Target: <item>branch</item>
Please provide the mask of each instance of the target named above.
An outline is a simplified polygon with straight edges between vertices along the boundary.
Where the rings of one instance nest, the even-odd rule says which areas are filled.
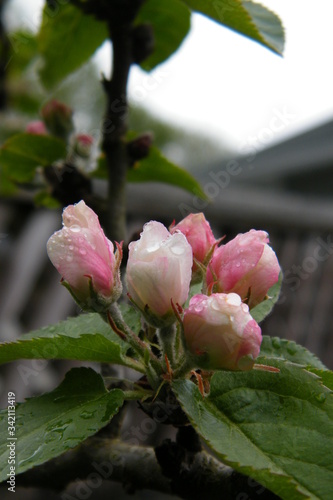
[[[244,498],[255,498],[265,491],[265,500],[276,499],[277,497],[252,480],[232,470],[204,451],[193,454],[191,463],[184,463],[179,467],[177,477],[173,473],[173,479],[164,476],[158,462],[153,448],[127,444],[117,439],[107,441],[99,437],[92,437],[80,446],[47,463],[25,472],[17,477],[17,486],[46,488],[61,491],[72,481],[88,479],[90,474],[94,474],[96,484],[96,473],[101,479],[119,482],[131,491],[146,489],[177,495],[184,499],[199,500],[206,498],[213,500],[235,500],[238,494],[242,492]]]
[[[109,184],[108,195],[108,207],[105,220],[101,220],[106,229],[109,238],[119,242],[125,240],[126,224],[126,183],[127,171],[130,164],[125,141],[128,123],[127,83],[131,65],[135,62],[135,50],[136,41],[134,37],[135,30],[133,26],[133,22],[144,0],[134,0],[130,2],[110,2],[108,17],[109,36],[112,42],[113,52],[113,58],[112,63],[113,67],[111,80],[104,79],[103,84],[107,97],[107,104],[103,127],[103,138],[102,147],[105,154],[108,171]]]

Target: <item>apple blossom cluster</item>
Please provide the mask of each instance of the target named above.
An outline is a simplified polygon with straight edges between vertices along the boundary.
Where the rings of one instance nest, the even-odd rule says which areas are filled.
[[[180,330],[187,355],[192,357],[194,366],[210,369],[251,370],[259,353],[262,337],[260,327],[251,315],[251,309],[265,299],[269,288],[279,280],[280,267],[276,256],[269,244],[268,234],[263,231],[252,230],[235,238],[226,244],[215,238],[203,213],[189,215],[176,225],[172,224],[168,230],[161,222],[151,221],[145,224],[139,240],[130,242],[125,278],[128,295],[147,323],[164,332],[174,326]],[[122,293],[120,270],[122,255],[122,244],[116,243],[116,248],[105,235],[94,212],[82,201],[77,204],[68,206],[63,213],[63,228],[52,235],[47,244],[48,255],[62,277],[63,282],[83,309],[105,313],[120,297]],[[202,283],[201,293],[193,293],[193,286]]]

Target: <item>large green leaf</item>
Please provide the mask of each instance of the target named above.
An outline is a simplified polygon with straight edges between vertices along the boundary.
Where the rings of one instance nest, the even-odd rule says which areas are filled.
[[[159,0],[157,3],[156,0],[146,0],[142,7],[136,20],[136,24],[149,23],[153,27],[155,42],[154,52],[140,66],[146,70],[151,70],[159,64],[163,62],[177,50],[189,31],[190,27],[190,19],[191,13],[187,6],[182,3],[181,0]]]
[[[257,323],[261,322],[272,310],[279,297],[283,278],[283,274],[280,271],[279,279],[277,283],[275,284],[268,290],[266,299],[253,308],[252,308],[250,312],[252,317],[256,320]]]
[[[188,380],[178,380],[172,384],[184,410],[197,430],[222,461],[242,473],[248,475],[284,499],[289,500],[306,498],[328,500],[332,499],[333,471],[333,392],[323,385],[320,377],[293,363],[276,360],[269,363],[280,369],[279,373],[266,372],[255,370],[247,372],[218,372],[212,377],[210,394],[203,398],[196,385]]]
[[[67,450],[73,448],[106,425],[123,404],[123,393],[119,388],[108,392],[105,388],[102,377],[90,368],[75,368],[68,373],[60,386],[51,392],[29,400],[16,406],[15,417],[15,436],[9,435],[7,410],[0,412],[0,433],[3,438],[0,447],[0,481],[8,479],[9,467],[8,461],[10,449],[7,445],[11,444],[16,457],[15,473],[18,474],[58,456]]]
[[[60,139],[46,135],[38,135],[23,133],[17,134],[8,139],[3,145],[0,150],[0,168],[3,172],[4,176],[14,181],[21,182],[26,182],[31,181],[34,177],[37,166],[47,166],[59,159],[66,157],[66,144]]]
[[[0,364],[20,359],[71,359],[111,363],[129,366],[142,372],[143,367],[140,363],[126,355],[129,345],[118,337],[107,323],[103,321],[98,313],[91,313],[66,320],[54,325],[37,330],[22,336],[18,341],[0,344]]]
[[[85,14],[79,9],[68,3],[58,5],[58,11],[51,16],[48,6],[45,7],[40,31],[38,35],[39,49],[44,61],[44,64],[40,71],[41,80],[47,88],[51,87],[75,70],[88,60],[101,45],[107,39],[108,35],[106,23],[96,20],[93,16],[89,16]]]
[[[305,366],[310,366],[322,370],[327,370],[323,363],[312,353],[304,347],[292,341],[275,337],[264,336],[262,342],[259,356],[256,361],[256,363],[269,364],[266,358],[281,358]]]
[[[137,162],[128,172],[127,178],[128,182],[138,183],[143,182],[160,182],[173,185],[184,189],[195,195],[205,199],[207,198],[198,181],[187,171],[173,164],[161,154],[157,148],[151,146],[149,156]],[[92,173],[94,177],[107,179],[107,170],[105,158],[103,155],[99,160],[97,170]]]
[[[251,1],[239,0],[182,0],[193,10],[199,12],[218,22],[247,37],[260,43],[278,54],[282,54],[284,47],[284,30],[281,22],[278,16],[266,8]]]

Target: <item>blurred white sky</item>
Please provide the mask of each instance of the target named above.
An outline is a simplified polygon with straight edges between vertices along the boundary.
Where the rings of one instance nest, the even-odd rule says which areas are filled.
[[[312,0],[261,0],[264,4],[280,16],[286,29],[286,47],[284,57],[280,57],[259,45],[199,15],[193,16],[191,32],[178,52],[149,76],[137,68],[133,68],[129,85],[129,92],[133,101],[145,106],[155,114],[188,128],[194,129],[223,142],[228,142],[236,149],[241,149],[245,143],[256,142],[257,147],[264,147],[333,116],[333,73],[331,66],[333,43],[332,21],[333,17],[333,0],[320,0],[316,3]],[[27,15],[35,25],[39,9],[43,2],[39,0],[32,0],[23,3],[18,0],[11,0],[27,10]],[[106,75],[109,69],[105,64],[108,48],[104,47],[98,54],[97,58]]]

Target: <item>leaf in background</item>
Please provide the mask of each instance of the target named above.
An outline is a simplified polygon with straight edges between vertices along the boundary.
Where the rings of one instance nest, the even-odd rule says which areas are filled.
[[[134,167],[128,170],[127,181],[136,183],[143,182],[160,182],[173,185],[182,188],[203,199],[207,199],[207,197],[203,191],[198,181],[187,171],[173,164],[160,153],[157,148],[151,146],[149,156],[135,163]],[[91,175],[98,178],[107,178],[107,172],[105,159],[104,155],[98,159],[98,168]]]
[[[57,160],[66,157],[66,143],[52,136],[44,135],[38,135],[22,133],[13,136],[6,141],[2,146],[0,150],[0,167],[6,177],[18,182],[27,182],[33,180],[35,173],[35,169],[39,166],[46,166],[51,164]]]
[[[268,298],[263,301],[253,308],[250,311],[251,316],[255,319],[257,323],[260,323],[272,310],[279,297],[283,279],[283,275],[280,271],[279,279],[277,283],[275,284],[268,290],[267,295]]]
[[[251,1],[239,0],[182,0],[193,10],[199,12],[243,35],[265,46],[278,54],[282,54],[285,40],[283,27],[279,17],[268,9]]]
[[[46,191],[41,191],[35,195],[34,198],[34,202],[35,206],[40,207],[40,206],[45,207],[50,209],[54,209],[61,208],[61,204],[58,200],[53,197]]]
[[[281,358],[305,366],[310,366],[322,370],[327,370],[323,363],[312,353],[304,347],[292,341],[275,337],[263,336],[259,357],[256,359],[256,363],[269,364],[266,358]]]
[[[79,360],[112,363],[123,365],[142,371],[142,365],[134,359],[126,356],[129,346],[126,342],[122,341],[101,318],[96,312],[89,314],[84,314],[32,332],[22,336],[18,341],[7,343],[0,343],[0,364],[20,359],[75,359]]]
[[[68,3],[62,4],[57,6],[60,9],[51,16],[48,6],[45,7],[40,31],[38,35],[39,49],[44,61],[44,64],[40,71],[40,76],[45,87],[49,88],[56,84],[87,61],[102,44],[107,39],[108,35],[106,23],[97,20],[92,16],[86,15],[79,9]]]
[[[38,51],[37,41],[35,35],[30,32],[19,30],[17,31],[8,33],[8,38],[10,43],[9,58],[7,69],[9,77],[17,76],[21,77],[22,73],[37,55]]]
[[[179,0],[159,0],[157,3],[156,0],[147,0],[143,5],[136,20],[136,24],[147,23],[151,24],[153,28],[155,40],[155,46],[154,51],[141,65],[142,68],[149,71],[167,59],[177,50],[188,33],[190,28],[190,20],[191,14],[189,9]]]
[[[333,392],[323,385],[321,379],[298,365],[283,361],[275,360],[272,364],[280,369],[280,373],[275,373],[252,370],[248,372],[217,372],[212,377],[210,394],[204,399],[195,384],[188,380],[178,380],[172,384],[184,410],[199,433],[223,462],[238,471],[251,477],[285,500],[310,499],[331,500],[333,479]]]
[[[18,474],[60,455],[67,450],[73,448],[106,425],[123,404],[123,393],[119,388],[108,392],[105,388],[102,377],[90,368],[75,368],[66,374],[65,380],[53,391],[38,397],[32,398],[23,403],[16,406],[15,423],[16,429],[15,440],[17,461],[15,473]],[[9,455],[8,440],[4,438],[0,446],[0,481],[8,479],[9,468],[8,459]],[[1,411],[0,416],[0,436],[8,436],[8,422],[7,411]]]

